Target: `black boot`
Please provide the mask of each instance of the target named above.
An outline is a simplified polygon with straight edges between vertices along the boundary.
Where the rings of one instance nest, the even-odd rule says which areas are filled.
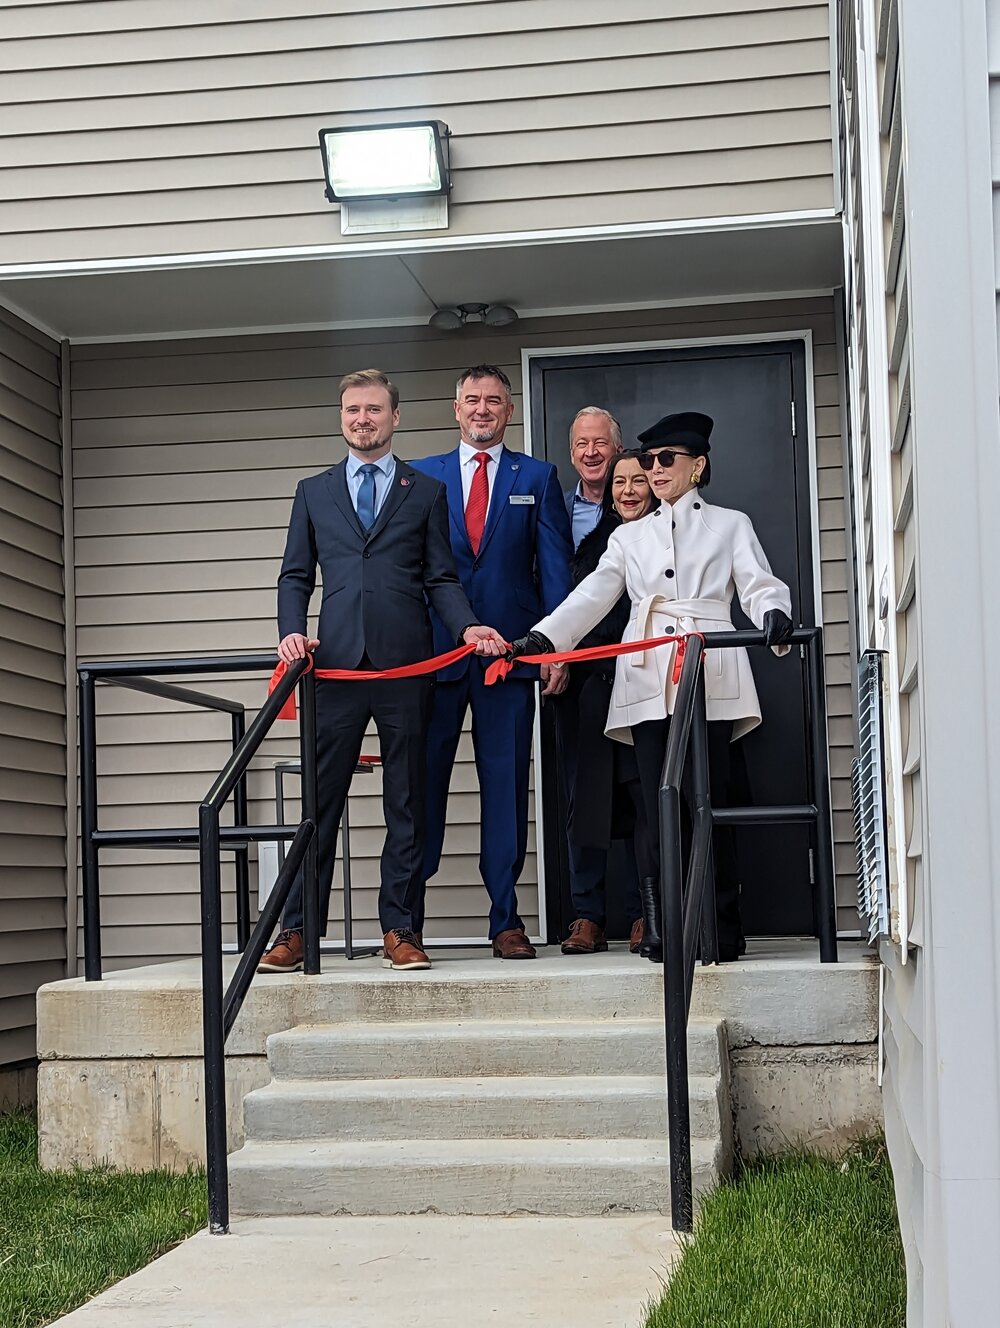
[[[661,932],[661,914],[659,881],[654,877],[645,877],[639,881],[639,890],[643,913],[644,929],[643,938],[639,953],[654,963],[661,963],[663,959],[663,950]]]

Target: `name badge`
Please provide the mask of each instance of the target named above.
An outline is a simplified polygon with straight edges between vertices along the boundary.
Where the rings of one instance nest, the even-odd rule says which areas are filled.
[[[531,494],[523,495],[511,494],[509,497],[509,504],[514,505],[534,505],[535,501],[535,496]]]

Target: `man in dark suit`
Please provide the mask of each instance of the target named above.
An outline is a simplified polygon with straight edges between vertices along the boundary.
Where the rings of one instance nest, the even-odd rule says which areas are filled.
[[[509,379],[497,366],[483,365],[466,370],[457,383],[455,413],[462,441],[453,451],[416,462],[415,467],[446,485],[452,547],[461,583],[474,608],[510,640],[523,635],[534,622],[536,606],[557,606],[570,591],[571,530],[554,465],[504,448],[502,438],[514,412]],[[503,683],[486,688],[482,663],[467,659],[438,675],[428,742],[426,880],[438,870],[444,837],[448,788],[466,708],[471,706],[473,742],[481,796],[480,870],[491,901],[489,932],[495,956],[505,959],[535,958],[517,908],[516,885],[523,866],[527,846],[528,784],[534,710],[534,679],[527,670],[518,670]],[[566,670],[542,667],[543,695],[563,690]],[[436,611],[432,613],[437,651],[449,640],[449,627]],[[423,896],[414,926],[423,929]]]
[[[616,419],[606,410],[597,406],[585,406],[578,411],[570,426],[570,460],[579,477],[578,483],[564,494],[571,525],[574,549],[578,548],[583,539],[597,526],[603,513],[604,490],[610,464],[616,454],[622,450],[621,429]]]
[[[576,785],[581,719],[579,694],[589,674],[571,669],[568,688],[559,700],[556,716],[561,771],[564,778],[568,804],[567,835],[570,889],[575,921],[562,947],[564,954],[590,953],[605,944],[607,849],[581,843],[571,831],[573,815],[573,790]],[[596,529],[604,513],[604,493],[609,469],[614,458],[622,449],[621,428],[613,415],[607,409],[592,404],[579,409],[570,426],[569,445],[571,462],[580,479],[564,496],[572,530],[574,549],[578,551],[585,538]],[[631,839],[626,846],[626,887],[631,895],[638,895],[637,871]],[[638,940],[634,934],[630,943],[638,950]],[[577,925],[581,918],[588,925],[582,928]]]
[[[506,643],[492,628],[480,626],[457,577],[449,542],[447,501],[443,486],[393,457],[390,444],[399,419],[397,389],[380,370],[366,370],[347,375],[340,383],[341,423],[349,454],[345,461],[297,485],[278,585],[279,657],[289,664],[313,650],[317,667],[369,671],[396,667],[428,658],[434,653],[428,604],[433,606],[446,651],[460,642],[475,643],[482,654],[502,654]],[[431,967],[413,919],[423,881],[426,739],[431,690],[429,677],[385,681],[322,681],[317,689],[320,899],[320,930],[326,930],[338,827],[367,726],[374,719],[380,742],[386,836],[382,855],[379,907],[386,966],[398,969]],[[288,898],[283,929],[259,965],[263,972],[292,972],[303,966],[301,872]],[[307,615],[318,563],[322,571],[323,593],[316,640],[307,635]]]

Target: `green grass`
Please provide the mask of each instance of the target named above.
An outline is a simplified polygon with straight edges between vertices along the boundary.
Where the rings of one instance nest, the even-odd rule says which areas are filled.
[[[644,1328],[842,1328],[903,1328],[905,1317],[905,1272],[889,1163],[883,1142],[874,1141],[856,1146],[838,1160],[801,1153],[750,1163],[738,1179],[720,1186],[704,1199],[695,1227],[660,1302],[649,1309]]]
[[[58,1173],[40,1171],[36,1158],[36,1129],[34,1119],[23,1112],[0,1117],[0,1323],[5,1328],[39,1328],[138,1269],[207,1223],[204,1176],[200,1173],[122,1172],[106,1167]]]

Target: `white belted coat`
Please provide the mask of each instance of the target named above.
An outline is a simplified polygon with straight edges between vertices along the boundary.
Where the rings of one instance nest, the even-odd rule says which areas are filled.
[[[759,629],[770,609],[791,615],[790,589],[772,573],[749,518],[740,511],[708,505],[695,488],[671,506],[664,504],[650,515],[616,529],[598,566],[554,611],[535,626],[560,651],[572,648],[610,609],[626,591],[633,605],[623,641],[694,631],[717,632],[734,630],[729,607],[735,590],[743,611]],[[606,730],[607,736],[631,744],[631,728],[642,722],[661,719],[672,713],[676,688],[672,678],[676,645],[664,645],[648,651],[619,656]],[[746,649],[709,650],[705,665],[707,718],[734,721],[734,740],[759,725],[762,716]],[[777,654],[787,654],[788,645],[774,648]]]

